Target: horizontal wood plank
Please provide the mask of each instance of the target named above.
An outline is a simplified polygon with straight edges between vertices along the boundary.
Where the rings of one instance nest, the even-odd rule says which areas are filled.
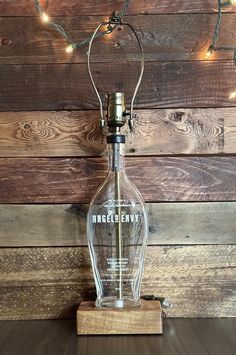
[[[0,319],[26,319],[61,318],[72,316],[81,297],[90,299],[94,298],[93,281],[87,248],[9,248],[0,249],[0,275],[1,279]],[[236,246],[183,246],[179,247],[163,246],[156,247],[152,246],[147,249],[146,266],[142,286],[142,294],[155,294],[166,297],[174,303],[174,308],[167,313],[171,317],[225,317],[235,316],[235,304],[236,300],[235,289],[235,275]]]
[[[211,41],[216,21],[216,14],[178,14],[170,16],[163,15],[137,16],[130,16],[126,19],[136,28],[142,41],[146,61],[207,60],[206,54]],[[34,18],[30,17],[8,18],[0,18],[1,43],[0,48],[0,64],[7,64],[72,63],[87,63],[87,46],[81,48],[72,54],[66,53],[65,49],[67,44],[60,34],[40,23]],[[132,34],[124,27],[122,31],[116,31],[111,35],[102,38],[94,43],[95,48],[91,57],[92,62],[123,62],[140,60],[139,48]],[[70,34],[74,40],[80,41],[90,36],[101,20],[100,17],[88,16],[90,17],[82,16],[78,17],[64,17],[56,18],[56,22],[60,23]],[[221,29],[220,43],[233,47],[236,43],[234,29],[236,25],[236,14],[226,14]],[[233,55],[231,51],[216,52],[209,60],[227,59],[232,60]]]
[[[0,203],[43,203],[88,203],[97,189],[104,180],[107,169],[107,163],[104,158],[82,158],[78,159],[50,158],[0,158]],[[127,159],[127,171],[128,175],[141,192],[146,202],[167,201],[215,201],[236,200],[236,157],[219,157],[209,158],[203,157],[173,158],[167,157],[163,158],[157,157],[133,157]]]
[[[217,3],[213,0],[200,0],[196,1],[188,0],[163,0],[157,5],[156,0],[136,0],[134,1],[130,1],[128,12],[130,14],[136,14],[140,13],[144,14],[175,13],[198,13],[215,12],[217,9]],[[50,1],[49,0],[48,13],[52,15],[61,15],[65,16],[78,15],[109,15],[112,11],[121,9],[124,1],[120,0],[115,1],[113,0],[81,0],[79,3],[75,0],[69,0],[62,2],[58,0]],[[12,0],[10,1],[0,0],[0,10],[1,16],[31,16],[37,14],[33,2],[31,4],[26,0]],[[235,7],[232,6],[225,11],[235,11]],[[46,0],[41,0],[42,5]]]
[[[235,101],[229,99],[229,95],[236,86],[236,74],[234,62],[178,62],[156,63],[147,63],[143,81],[136,102],[136,107],[142,108],[195,107],[211,107],[232,106],[236,105]],[[55,110],[78,109],[93,109],[98,108],[98,102],[89,79],[86,64],[56,64],[44,65],[0,65],[0,110]],[[116,66],[106,63],[94,65],[94,78],[99,87],[103,98],[107,92],[122,91],[131,94],[136,83],[139,66],[131,63],[124,63]],[[127,96],[127,103],[131,97]]]
[[[135,122],[135,133],[128,136],[126,147],[126,155],[133,155],[207,154],[231,154],[236,153],[236,131],[235,108],[220,108],[218,109],[172,109],[136,110],[137,118]],[[18,157],[87,156],[97,156],[104,153],[106,147],[105,138],[103,140],[99,124],[99,113],[95,111],[73,111],[53,112],[32,111],[30,112],[0,112],[0,157]]]
[[[206,203],[174,203],[147,204],[147,208],[149,217],[149,234],[148,245],[187,244],[236,244],[236,202]],[[0,247],[71,246],[87,246],[86,225],[86,218],[88,205],[76,204],[72,205],[0,205]]]

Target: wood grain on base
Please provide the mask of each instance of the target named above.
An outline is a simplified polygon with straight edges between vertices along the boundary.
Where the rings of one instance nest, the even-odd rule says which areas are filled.
[[[125,308],[121,309],[115,308],[102,308],[100,309],[96,308],[94,302],[82,302],[79,306],[77,312],[77,335],[94,335],[99,334],[103,335],[114,334],[162,334],[163,330],[162,323],[162,309],[159,301],[142,301],[141,306],[136,308]]]
[[[91,270],[91,264],[87,248],[83,247],[63,248],[0,248],[0,319],[42,319],[67,318],[74,315],[81,298],[90,300],[95,298],[94,283]],[[236,317],[235,309],[236,299],[236,287],[235,283],[236,277],[236,245],[197,245],[195,246],[154,246],[148,247],[142,286],[142,294],[154,294],[165,297],[174,303],[173,309],[168,311],[168,317]]]
[[[236,244],[236,202],[221,202],[209,203],[205,203],[159,203],[147,204],[147,208],[149,217],[149,232],[148,245],[187,244]],[[86,225],[86,218],[88,205],[78,204],[68,205],[0,205],[0,247],[21,247],[28,246],[32,247],[41,246],[87,246]]]

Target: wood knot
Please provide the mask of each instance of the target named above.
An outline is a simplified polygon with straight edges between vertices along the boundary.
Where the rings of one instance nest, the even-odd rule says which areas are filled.
[[[156,228],[155,227],[151,225],[150,227],[149,225],[149,232],[151,233],[155,233],[156,232]]]
[[[178,112],[174,112],[172,116],[171,114],[171,120],[175,122],[181,122],[183,118],[183,117],[185,114],[185,112],[177,111]]]
[[[6,38],[0,38],[0,43],[2,46],[6,46],[10,44],[10,40]]]
[[[30,129],[31,127],[31,125],[27,123],[27,124],[24,125],[24,129]]]

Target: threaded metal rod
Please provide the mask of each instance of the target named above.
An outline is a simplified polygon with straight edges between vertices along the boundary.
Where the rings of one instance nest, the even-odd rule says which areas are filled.
[[[116,255],[118,270],[117,292],[117,296],[118,300],[123,298],[123,293],[122,272],[122,249],[123,245],[122,240],[122,235],[121,214],[121,207],[119,206],[119,202],[121,199],[120,177],[120,153],[119,144],[113,144],[113,157],[115,176],[115,197],[116,201],[118,201],[116,209],[116,213],[119,217],[118,223],[116,225]]]

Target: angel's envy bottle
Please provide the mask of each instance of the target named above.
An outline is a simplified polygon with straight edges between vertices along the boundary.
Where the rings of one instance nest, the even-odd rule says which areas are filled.
[[[107,137],[108,153],[108,171],[105,180],[96,193],[91,201],[87,218],[87,232],[90,252],[97,293],[96,307],[117,307],[122,308],[128,306],[138,306],[140,303],[140,291],[143,269],[148,227],[147,220],[147,215],[144,202],[140,193],[127,176],[125,168],[125,135],[120,133],[120,128],[124,125],[125,119],[125,113],[124,94],[120,93],[108,94],[108,121],[109,133]]]

